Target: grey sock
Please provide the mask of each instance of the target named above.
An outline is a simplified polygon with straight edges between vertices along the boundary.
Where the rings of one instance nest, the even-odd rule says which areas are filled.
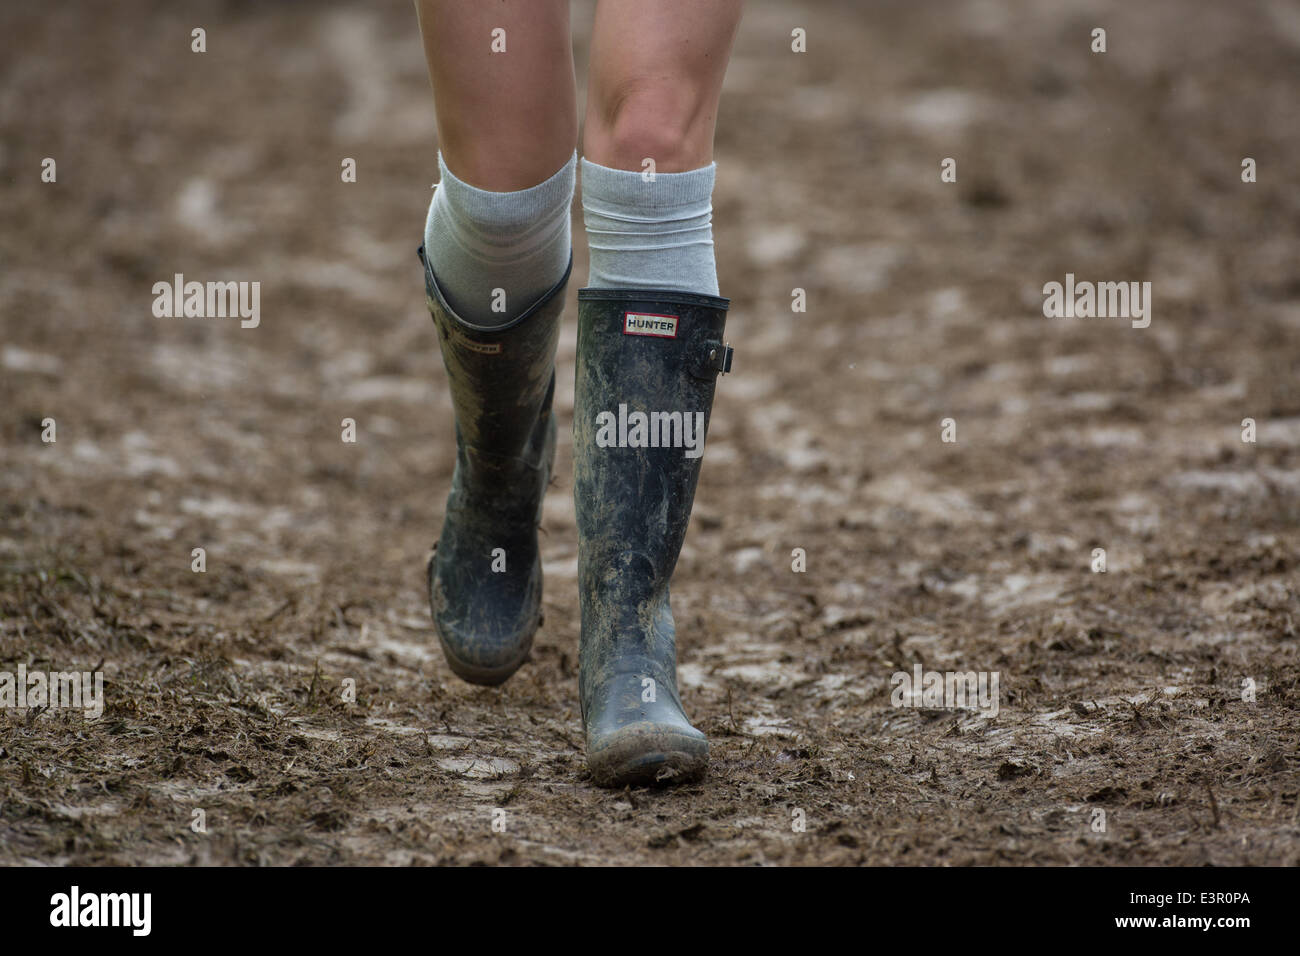
[[[424,238],[426,255],[444,297],[460,317],[475,325],[490,327],[502,325],[521,315],[558,282],[567,268],[571,250],[571,205],[575,187],[576,153],[559,171],[540,184],[520,191],[494,192],[476,188],[453,176],[438,153],[441,177],[428,211]]]
[[[717,295],[718,289],[711,224],[711,200],[717,164],[683,173],[655,173],[653,181],[646,181],[641,172],[612,169],[582,159],[583,207],[590,254],[589,288],[665,289]]]

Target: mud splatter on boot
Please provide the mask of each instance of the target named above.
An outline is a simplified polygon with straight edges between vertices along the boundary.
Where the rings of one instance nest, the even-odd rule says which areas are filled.
[[[581,615],[580,692],[589,767],[597,784],[672,783],[696,779],[706,771],[709,748],[706,738],[684,715],[677,686],[675,628],[669,601],[669,585],[688,525],[718,373],[730,370],[731,350],[722,341],[728,299],[673,292],[585,289],[580,291],[574,426],[575,456],[575,503],[579,536],[579,576]]]
[[[568,273],[530,310],[504,326],[486,330],[464,321],[447,305],[421,247],[429,309],[436,326],[455,411],[457,458],[442,531],[428,566],[428,584],[434,621],[447,662],[457,675],[474,684],[497,685],[510,677],[526,658],[541,617],[542,571],[537,539],[543,497],[550,477],[555,445],[555,420],[551,409],[554,390],[554,361]]]

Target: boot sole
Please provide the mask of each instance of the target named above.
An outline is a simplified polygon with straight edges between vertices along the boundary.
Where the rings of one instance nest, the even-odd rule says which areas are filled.
[[[543,616],[540,601],[517,653],[509,660],[494,667],[484,667],[463,661],[455,653],[444,635],[440,623],[434,581],[434,565],[437,556],[429,558],[426,577],[435,632],[449,668],[454,674],[469,683],[485,686],[496,686],[502,684],[519,669],[528,658],[536,631],[541,627]]]
[[[710,749],[707,740],[683,734],[676,730],[664,729],[654,724],[634,724],[618,729],[600,748],[588,750],[588,766],[597,785],[604,787],[620,787],[628,785],[667,786],[697,781],[706,774]]]
[[[532,638],[531,634],[522,646],[520,655],[514,660],[494,668],[482,668],[462,661],[454,655],[447,643],[439,633],[439,642],[450,670],[457,676],[469,683],[485,686],[497,686],[502,684],[520,668],[527,658],[532,646]],[[539,626],[539,622],[534,625],[534,630]]]

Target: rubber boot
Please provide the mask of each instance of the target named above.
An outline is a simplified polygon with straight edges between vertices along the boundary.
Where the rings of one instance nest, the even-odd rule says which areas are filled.
[[[706,771],[709,748],[705,735],[690,724],[682,709],[676,679],[675,628],[669,602],[669,585],[684,539],[701,465],[704,440],[718,373],[730,370],[732,350],[722,341],[728,299],[666,291],[585,289],[580,290],[574,424],[575,502],[579,539],[579,576],[581,616],[580,695],[589,769],[600,786],[683,782],[699,778]],[[678,413],[680,428],[655,416],[651,413]],[[638,412],[650,419],[637,433]]]
[[[552,407],[555,356],[569,268],[559,282],[526,312],[501,328],[476,327],[455,314],[445,300],[422,249],[428,306],[437,329],[455,412],[457,456],[441,534],[428,565],[428,581],[433,618],[448,665],[460,678],[475,684],[498,685],[515,672],[527,656],[541,618],[542,571],[537,536],[543,499],[554,457],[556,427]]]

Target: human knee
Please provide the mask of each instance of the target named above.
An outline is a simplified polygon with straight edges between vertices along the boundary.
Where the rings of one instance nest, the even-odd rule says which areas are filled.
[[[680,172],[708,165],[712,149],[712,120],[698,86],[684,80],[648,80],[631,78],[615,84],[601,95],[592,116],[603,164],[616,168],[639,171]]]

